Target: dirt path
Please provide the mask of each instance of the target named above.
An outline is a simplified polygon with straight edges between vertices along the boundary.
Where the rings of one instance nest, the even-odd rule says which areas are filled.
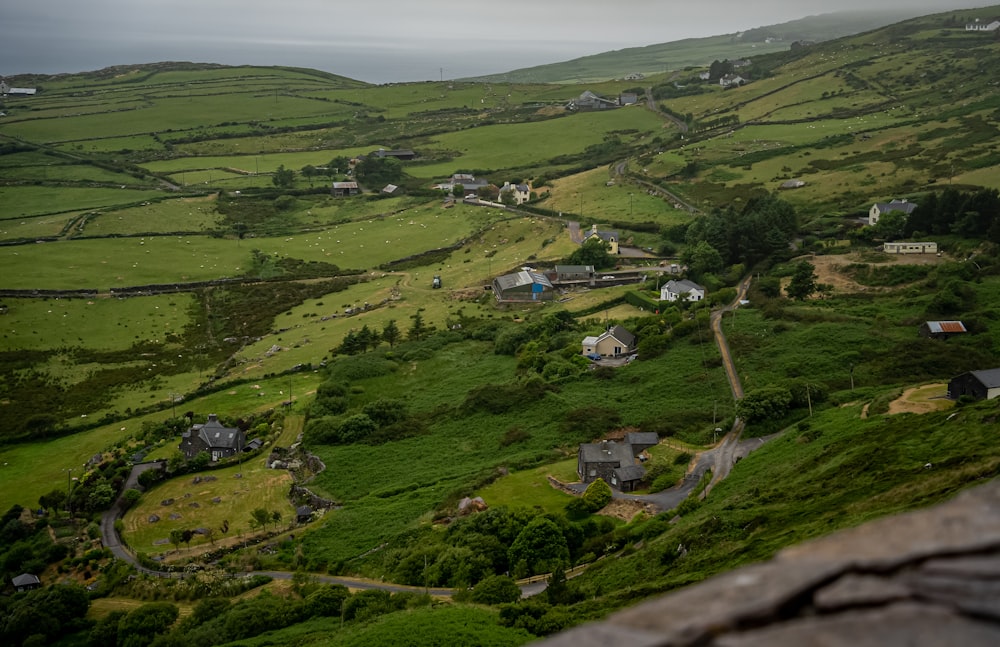
[[[896,264],[915,265],[922,265],[935,264],[948,261],[949,259],[932,254],[885,255],[885,260],[869,260],[861,253],[854,252],[849,254],[819,255],[812,256],[807,259],[813,264],[818,278],[817,282],[833,286],[833,292],[877,292],[887,290],[891,288],[874,287],[862,285],[843,273],[843,269],[852,264],[858,263],[876,267]]]
[[[904,391],[900,397],[889,404],[888,414],[910,413],[923,414],[953,407],[955,402],[946,398],[947,384],[928,384],[910,388]]]

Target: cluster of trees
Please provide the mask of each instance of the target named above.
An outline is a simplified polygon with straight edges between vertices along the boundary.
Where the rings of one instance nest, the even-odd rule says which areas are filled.
[[[380,157],[376,154],[370,154],[360,159],[354,170],[355,176],[360,181],[372,187],[380,187],[390,183],[397,183],[403,178],[404,174],[401,162],[393,157]]]
[[[403,339],[403,333],[393,318],[385,324],[381,332],[364,324],[360,330],[350,330],[344,337],[340,345],[330,351],[334,354],[356,355],[377,348],[381,342],[385,342],[392,348]],[[406,333],[406,339],[410,341],[418,341],[424,338],[432,329],[426,324],[419,309],[411,318],[412,322]]]
[[[398,539],[398,545],[387,550],[382,558],[384,566],[394,581],[417,586],[446,586],[458,588],[474,587],[499,575],[517,578],[554,572],[576,563],[592,561],[613,543],[614,524],[610,519],[589,516],[573,522],[566,515],[541,514],[533,510],[497,507],[454,521],[443,534],[422,529]],[[589,509],[604,500],[599,486],[585,503]]]
[[[598,238],[591,238],[587,240],[566,259],[566,264],[577,265],[592,265],[597,270],[606,269],[614,267],[616,262],[614,258],[610,253],[610,247],[606,242]]]
[[[880,217],[877,227],[880,231],[893,230],[886,233],[887,237],[897,233],[905,237],[952,234],[970,238],[984,238],[995,243],[1000,243],[1000,192],[995,189],[983,189],[973,192],[965,192],[950,188],[939,193],[930,193],[923,197],[908,217],[904,214],[891,212]],[[884,224],[887,217],[890,221]],[[896,229],[901,224],[901,229]]]
[[[310,409],[310,418],[306,426],[306,434],[312,442],[335,444],[350,444],[362,442],[372,444],[379,444],[420,432],[424,426],[423,422],[410,416],[407,404],[402,400],[382,398],[364,404],[359,412],[345,416],[341,416],[349,409],[345,386],[335,383],[324,383],[321,387],[323,395],[317,395],[317,399]],[[324,412],[316,417],[312,412]]]
[[[39,646],[53,644],[64,637],[82,630],[89,626],[85,616],[90,605],[89,595],[85,589],[75,584],[60,584],[0,598],[0,643],[8,645]]]
[[[732,206],[722,210],[716,209],[706,216],[695,220],[687,228],[685,234],[687,248],[681,258],[694,275],[704,279],[704,274],[715,274],[727,266],[738,264],[750,267],[768,258],[786,253],[798,229],[798,219],[794,206],[772,195],[753,197],[739,210]]]

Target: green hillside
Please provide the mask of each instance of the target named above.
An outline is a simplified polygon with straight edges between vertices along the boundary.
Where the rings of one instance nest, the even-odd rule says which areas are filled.
[[[739,33],[681,40],[604,52],[567,61],[513,70],[504,73],[464,79],[483,82],[542,83],[559,83],[572,84],[624,78],[629,75],[653,76],[693,67],[704,68],[716,60],[748,58],[770,53],[786,51],[795,43],[828,41],[886,26],[914,16],[914,10],[878,10],[862,12],[840,12],[811,16],[775,25],[756,27]]]
[[[309,69],[198,66],[186,62],[17,79],[33,96],[5,96],[0,117],[0,567],[5,581],[22,573],[95,587],[88,622],[32,615],[59,608],[83,612],[90,593],[69,586],[4,601],[3,644],[38,644],[71,635],[115,644],[129,627],[147,627],[149,644],[520,644],[596,617],[643,598],[767,557],[785,545],[945,499],[963,488],[996,477],[1000,452],[993,438],[998,401],[945,398],[948,381],[965,372],[1000,367],[1000,101],[991,75],[1000,60],[997,33],[968,33],[963,26],[1000,6],[917,18],[828,42],[754,55],[750,66],[646,79],[650,93],[619,109],[568,109],[586,90],[611,99],[634,89],[634,80],[582,84],[459,81],[373,86]],[[697,472],[695,494],[668,511],[605,501],[597,487],[581,498],[551,486],[576,480],[578,445],[631,432],[656,433],[637,492],[645,497],[673,489],[740,417],[755,448],[700,500],[713,474]],[[191,573],[186,579],[132,578],[133,569],[101,548],[99,522],[136,458],[165,459],[169,469],[127,495],[130,508],[119,525],[125,544],[150,569]],[[599,278],[587,286],[560,290],[550,302],[500,305],[489,286],[495,277],[529,267],[594,264]],[[214,413],[264,448],[214,467],[177,451],[181,433]],[[637,359],[618,366],[590,361],[580,344],[617,323],[636,335]],[[749,279],[746,302],[720,315],[744,398],[735,401],[711,315],[737,300],[737,287]],[[658,301],[673,264],[707,297],[696,303]],[[482,205],[434,187],[460,172],[488,180]],[[628,253],[610,255],[599,245],[579,245],[569,224],[615,232]],[[924,321],[963,321],[967,333],[946,339],[925,338],[917,332]],[[530,184],[531,200],[506,210],[497,191],[505,182]],[[937,253],[885,254],[884,242],[933,242]],[[523,603],[514,578],[550,580],[549,590]],[[896,198],[918,206],[868,222],[869,208]],[[276,570],[290,575],[248,580],[230,573]],[[611,78],[597,64],[580,67],[580,79]],[[358,194],[333,195],[331,183],[357,182]],[[465,514],[464,498],[483,497],[487,510]],[[318,508],[307,524],[294,519],[303,503]],[[738,72],[745,83],[724,89],[719,77]]]

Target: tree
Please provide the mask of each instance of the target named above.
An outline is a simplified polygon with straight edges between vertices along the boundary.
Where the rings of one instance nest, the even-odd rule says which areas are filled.
[[[313,178],[320,173],[315,166],[311,165],[305,165],[301,170],[302,175],[309,180],[310,187],[314,186],[313,185]]]
[[[272,176],[272,182],[276,187],[283,188],[289,188],[293,186],[295,173],[292,169],[287,169],[281,164]]]
[[[131,611],[119,622],[117,643],[119,647],[144,647],[152,642],[157,634],[165,633],[178,617],[178,609],[175,605],[165,602],[151,602]]]
[[[603,239],[593,237],[588,239],[575,251],[570,256],[567,261],[568,264],[579,265],[591,265],[598,269],[613,267],[615,263],[614,259],[609,253],[609,246]]]
[[[472,591],[470,599],[474,603],[491,605],[517,602],[521,597],[521,591],[516,582],[508,576],[492,575],[485,578],[475,585]]]
[[[172,529],[169,534],[169,540],[176,550],[179,549],[179,544],[183,542],[183,529]]]
[[[748,422],[780,419],[786,413],[793,400],[791,392],[788,388],[772,385],[752,390],[736,403],[736,411],[738,416]]]
[[[817,289],[817,276],[814,272],[814,266],[807,261],[800,261],[796,266],[790,282],[786,289],[786,293],[793,299],[802,301],[806,299],[814,293]]]
[[[510,564],[514,565],[516,574],[531,575],[546,572],[569,562],[569,550],[564,535],[556,523],[544,516],[539,516],[534,519],[520,532],[508,551]]]
[[[282,514],[280,510],[272,510],[270,517],[276,528],[278,527],[282,519]]]
[[[57,488],[38,498],[40,508],[47,510],[52,510],[53,514],[57,515],[59,510],[66,501],[67,495],[64,490]]]
[[[266,530],[267,525],[271,518],[270,514],[265,508],[256,508],[251,513],[250,525],[253,529],[259,527]]]
[[[391,349],[400,338],[400,331],[394,319],[388,321],[385,325],[381,333],[381,338],[389,344]]]
[[[338,425],[335,435],[335,440],[342,444],[351,444],[366,439],[377,431],[377,426],[368,415],[361,413],[350,416]]]
[[[612,500],[613,494],[609,485],[601,478],[596,478],[587,488],[582,498],[590,512],[595,512],[606,506]]]
[[[419,309],[415,314],[411,316],[412,323],[408,332],[408,339],[411,341],[417,341],[421,339],[426,335],[428,331],[421,314],[421,310]]]

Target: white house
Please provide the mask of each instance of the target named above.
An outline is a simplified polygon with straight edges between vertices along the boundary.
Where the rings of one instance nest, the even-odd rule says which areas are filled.
[[[981,31],[988,32],[1000,29],[1000,19],[995,19],[989,22],[984,22],[977,18],[973,23],[966,24],[965,29],[968,31]]]
[[[745,78],[735,74],[726,74],[720,78],[719,82],[722,87],[737,87],[747,82]]]
[[[885,242],[882,250],[887,253],[902,254],[917,254],[938,253],[937,242]]]
[[[869,215],[868,224],[872,226],[876,225],[883,214],[898,211],[909,215],[917,207],[917,203],[908,202],[906,199],[900,200],[895,199],[887,203],[876,203],[870,208]]]
[[[530,199],[530,186],[524,183],[514,184],[507,182],[500,188],[499,193],[501,196],[506,192],[511,191],[516,205],[520,205],[526,202]]]
[[[671,280],[662,286],[660,292],[660,301],[673,301],[683,300],[694,302],[700,301],[705,298],[706,288],[685,279],[681,280]]]
[[[710,80],[711,76],[709,71],[705,71],[698,74],[698,78],[703,81],[707,81]]]

